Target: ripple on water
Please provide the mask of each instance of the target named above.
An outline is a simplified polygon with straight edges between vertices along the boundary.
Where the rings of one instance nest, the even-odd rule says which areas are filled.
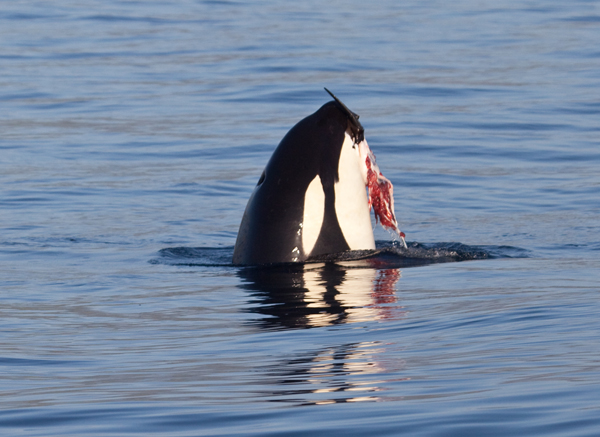
[[[412,267],[438,263],[455,262],[498,258],[522,258],[528,256],[528,251],[521,248],[509,246],[470,246],[459,243],[429,243],[407,242],[407,249],[396,243],[377,241],[377,250],[362,250],[352,251],[336,254],[328,254],[314,258],[308,263],[341,262],[357,267],[388,268]],[[159,258],[150,259],[150,263],[189,266],[211,266],[234,267],[231,261],[233,254],[233,246],[227,247],[182,247],[164,248],[159,251]]]

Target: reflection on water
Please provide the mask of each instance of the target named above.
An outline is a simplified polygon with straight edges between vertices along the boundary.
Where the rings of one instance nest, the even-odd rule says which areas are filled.
[[[400,359],[392,364],[383,358],[386,352],[385,346],[379,342],[359,342],[323,348],[279,363],[265,369],[269,385],[276,388],[268,393],[269,397],[273,396],[273,401],[291,403],[298,405],[319,405],[348,402],[380,401],[389,400],[383,394],[390,373],[401,370],[404,364]]]
[[[408,242],[408,249],[386,242],[378,242],[378,250],[367,253],[356,251],[333,255],[312,263],[240,267],[231,265],[232,247],[174,247],[161,249],[154,263],[230,272],[241,279],[237,286],[247,294],[239,311],[245,312],[247,332],[259,335],[261,345],[271,345],[268,351],[252,360],[251,392],[267,402],[284,402],[297,405],[368,401],[390,401],[399,398],[389,387],[407,379],[403,359],[403,348],[399,352],[396,341],[379,341],[379,335],[373,336],[373,325],[389,327],[407,315],[396,293],[401,276],[400,269],[437,263],[464,261],[497,257],[522,256],[518,248],[489,246],[481,247],[469,246],[458,243],[428,243]],[[343,326],[349,327],[348,337],[339,342],[338,334]],[[286,338],[282,343],[271,343],[274,338]],[[253,346],[244,345],[252,353],[256,352]]]
[[[395,288],[401,275],[399,269],[353,268],[351,263],[324,263],[299,265],[241,269],[239,275],[246,281],[242,287],[252,292],[255,299],[252,303],[256,304],[250,311],[269,316],[257,322],[263,327],[276,328],[308,328],[394,318],[403,313],[398,310]]]
[[[251,292],[254,298],[250,311],[267,316],[254,323],[265,329],[316,328],[348,323],[399,319],[405,314],[396,294],[396,287],[401,275],[399,269],[377,269],[376,260],[371,268],[357,268],[350,263],[330,263],[241,269],[239,274],[245,281],[243,287]],[[380,393],[384,390],[382,376],[393,370],[383,357],[387,347],[379,342],[354,342],[309,350],[281,360],[276,364],[263,369],[270,390],[263,394],[277,402],[288,402],[300,405],[383,400]],[[404,363],[396,361],[392,367],[399,368]]]

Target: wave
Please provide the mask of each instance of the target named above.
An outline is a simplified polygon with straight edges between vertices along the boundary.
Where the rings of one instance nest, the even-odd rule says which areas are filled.
[[[351,251],[314,257],[305,264],[318,263],[342,263],[350,267],[392,268],[411,267],[440,263],[503,258],[523,258],[528,257],[528,251],[519,247],[486,245],[480,246],[471,246],[455,242],[422,243],[416,242],[407,242],[407,248],[403,247],[396,242],[378,241],[376,250],[365,250]],[[152,259],[150,263],[180,266],[220,267],[241,267],[234,265],[231,261],[233,253],[233,246],[225,247],[180,247],[166,248],[159,250],[157,258]]]

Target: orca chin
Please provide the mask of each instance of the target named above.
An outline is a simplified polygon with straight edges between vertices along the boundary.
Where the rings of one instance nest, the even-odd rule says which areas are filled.
[[[404,244],[404,234],[399,231],[394,213],[392,183],[381,174],[364,136],[364,129],[358,120],[359,116],[351,111],[327,89],[325,90],[335,99],[325,104],[314,113],[297,123],[285,136],[275,150],[250,197],[241,222],[233,254],[233,264],[251,265],[304,262],[327,255],[354,250],[375,250],[375,245],[369,210],[373,208],[376,220],[384,226],[396,232]]]

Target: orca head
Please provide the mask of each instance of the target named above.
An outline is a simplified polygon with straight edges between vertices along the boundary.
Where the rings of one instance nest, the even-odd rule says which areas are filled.
[[[367,192],[369,174],[366,163],[370,152],[364,138],[364,129],[358,120],[359,116],[351,111],[328,90],[334,100],[325,104],[314,113],[297,123],[284,137],[272,155],[249,200],[240,226],[233,256],[233,264],[267,264],[305,261],[316,256],[353,250],[376,249],[370,217],[370,202]]]

